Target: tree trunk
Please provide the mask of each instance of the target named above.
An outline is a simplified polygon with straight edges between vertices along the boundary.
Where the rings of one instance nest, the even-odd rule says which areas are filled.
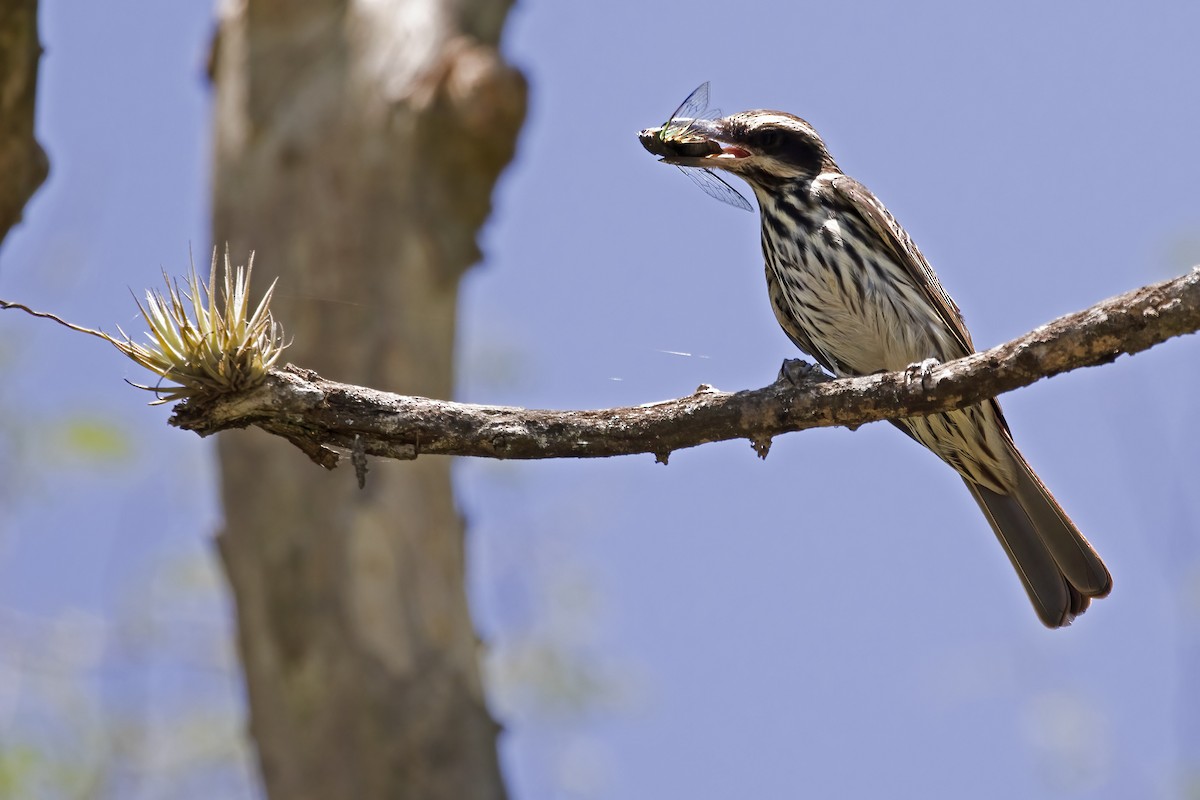
[[[274,275],[283,276],[274,309],[294,343],[287,356],[328,376],[433,397],[451,397],[458,280],[480,256],[474,239],[489,210],[493,183],[512,156],[525,105],[525,82],[496,52],[510,0],[432,0],[284,3],[251,0],[225,5],[212,60],[215,98],[214,239],[241,260],[254,248],[260,288]],[[374,463],[363,491],[348,469],[327,473],[274,437],[247,430],[218,437],[226,527],[217,541],[234,594],[251,721],[267,793],[274,798],[420,798],[426,800],[504,797],[495,747],[497,729],[483,698],[475,637],[465,597],[463,527],[452,500],[449,460],[429,458],[406,464]]]
[[[0,242],[4,239],[11,227],[20,221],[25,204],[48,175],[48,159],[34,136],[35,106],[39,60],[42,51],[38,38],[36,0],[4,0],[0,5],[0,177]]]

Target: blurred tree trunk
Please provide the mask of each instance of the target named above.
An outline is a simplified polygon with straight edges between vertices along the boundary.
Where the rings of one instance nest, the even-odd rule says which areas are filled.
[[[228,243],[237,261],[256,249],[260,289],[274,274],[282,277],[274,312],[295,342],[287,357],[330,377],[431,397],[451,397],[458,279],[480,257],[474,237],[488,214],[493,183],[512,156],[525,105],[525,82],[496,52],[510,0],[391,0],[290,3],[250,0],[224,4],[211,65],[215,86],[214,242]],[[226,525],[218,544],[233,591],[250,706],[250,723],[267,791],[272,798],[465,800],[504,797],[495,746],[497,729],[485,705],[478,663],[480,649],[469,615],[464,586],[464,527],[453,502],[449,459],[424,458],[412,463],[375,463],[362,492],[348,469],[326,474],[283,442],[253,430],[218,438]]]
[[[11,227],[20,221],[25,204],[48,175],[48,159],[34,136],[35,106],[39,60],[42,50],[37,35],[37,0],[0,0],[0,242],[4,239]]]

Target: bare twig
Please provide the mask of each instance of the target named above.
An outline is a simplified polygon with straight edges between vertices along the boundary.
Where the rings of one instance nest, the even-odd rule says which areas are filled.
[[[553,411],[466,404],[393,394],[325,380],[311,372],[294,367],[271,371],[265,383],[246,391],[214,398],[194,397],[177,406],[171,424],[206,435],[230,428],[254,426],[292,441],[322,466],[335,467],[341,450],[410,460],[421,453],[519,459],[610,456],[649,452],[664,462],[672,451],[714,441],[745,438],[764,456],[772,437],[785,432],[835,425],[854,426],[877,420],[927,414],[962,407],[1073,369],[1107,363],[1124,353],[1138,353],[1172,337],[1200,330],[1200,268],[1178,278],[1144,287],[1063,317],[987,351],[921,371],[905,371],[837,380],[816,373],[794,382],[784,377],[761,389],[727,393],[703,387],[691,396],[634,407],[579,411]]]

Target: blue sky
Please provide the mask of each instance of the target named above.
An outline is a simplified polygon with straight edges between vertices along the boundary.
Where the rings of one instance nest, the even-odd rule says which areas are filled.
[[[1067,631],[1043,630],[972,500],[949,470],[884,424],[779,437],[765,463],[742,441],[675,453],[667,468],[649,458],[543,463],[459,462],[455,475],[471,538],[473,603],[483,635],[509,660],[543,639],[605,686],[584,708],[560,713],[531,702],[502,702],[504,760],[514,797],[795,796],[1178,797],[1200,769],[1195,675],[1200,667],[1200,514],[1196,342],[1189,337],[1098,369],[1075,372],[1001,398],[1020,447],[1111,567],[1116,588]],[[728,390],[765,385],[793,350],[766,305],[756,217],[716,203],[639,148],[636,131],[661,122],[700,81],[712,81],[713,103],[728,112],[764,106],[798,113],[818,127],[841,166],[873,189],[913,235],[964,312],[978,347],[996,345],[1056,316],[1200,263],[1200,162],[1195,157],[1198,6],[1171,2],[1116,9],[1078,2],[977,6],[943,3],[589,4],[530,0],[513,11],[505,49],[531,78],[531,114],[482,239],[486,260],[463,284],[460,399],[556,408],[626,405],[686,394],[703,382]],[[0,294],[94,325],[135,324],[129,294],[185,269],[188,248],[206,254],[208,95],[201,72],[213,12],[204,4],[116,3],[100,8],[46,4],[39,130],[53,173],[0,253]],[[98,343],[11,314],[0,318],[7,416],[5,451],[17,454],[0,541],[0,612],[29,628],[73,610],[114,617],[137,584],[171,592],[170,563],[208,557],[217,520],[210,444],[174,429],[119,379],[144,376]],[[54,429],[86,412],[124,435],[126,455],[101,467],[55,446]],[[236,705],[232,682],[182,667],[148,693],[168,706],[180,687]],[[0,733],[19,716],[0,692]],[[263,279],[276,274],[272,253],[257,254]]]

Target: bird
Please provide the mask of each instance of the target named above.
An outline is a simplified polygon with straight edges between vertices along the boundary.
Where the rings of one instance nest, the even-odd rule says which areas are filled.
[[[789,339],[837,377],[857,376],[949,361],[976,352],[963,316],[908,233],[866,185],[843,173],[813,126],[800,117],[781,111],[756,110],[704,119],[708,88],[704,83],[665,125],[640,132],[642,146],[666,162],[686,169],[709,194],[731,204],[751,208],[716,172],[739,177],[751,187],[758,203],[768,297],[776,319]],[[954,469],[961,477],[1011,561],[1042,623],[1049,628],[1062,628],[1111,591],[1112,579],[1106,566],[1018,450],[998,402],[994,398],[956,411],[894,420],[895,425]]]

